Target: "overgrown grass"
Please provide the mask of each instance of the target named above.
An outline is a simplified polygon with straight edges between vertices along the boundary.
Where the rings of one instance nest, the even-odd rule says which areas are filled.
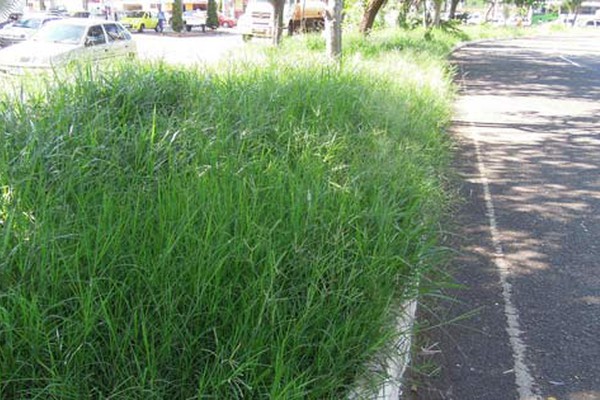
[[[451,88],[443,65],[419,56],[420,63],[388,48],[348,61],[340,68],[316,62],[285,63],[275,54],[267,65],[234,65],[227,69],[195,71],[158,65],[131,65],[102,76],[83,71],[77,80],[42,87],[24,103],[5,97],[0,104],[0,399],[182,399],[198,398],[340,399],[347,394],[375,356],[390,344],[398,304],[410,294],[421,271],[437,261],[437,226],[448,198],[442,185],[450,146],[442,130],[449,118]]]
[[[475,40],[511,38],[535,35],[545,35],[572,30],[556,24],[544,24],[531,27],[497,26],[491,24],[471,25],[464,25],[446,24],[440,29],[425,28],[419,27],[411,30],[395,29],[386,29],[374,30],[369,36],[365,37],[354,30],[343,33],[344,58],[351,58],[357,55],[369,59],[387,58],[390,54],[402,52],[401,60],[410,62],[416,67],[433,63],[437,69],[444,66],[449,55],[458,44]],[[312,51],[321,53],[325,51],[325,39],[320,35],[315,34],[286,38],[283,43],[284,51],[295,52],[301,52]]]

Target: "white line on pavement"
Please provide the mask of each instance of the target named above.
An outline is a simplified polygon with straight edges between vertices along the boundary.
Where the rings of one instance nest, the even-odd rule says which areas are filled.
[[[475,132],[471,136],[474,143],[478,168],[483,189],[490,234],[494,250],[494,263],[498,269],[504,303],[504,311],[507,321],[506,329],[513,354],[515,381],[520,400],[538,400],[542,398],[534,390],[534,381],[525,360],[526,346],[521,339],[522,332],[519,321],[519,313],[512,300],[512,285],[508,280],[511,268],[510,263],[506,260],[497,226],[495,209],[490,189],[488,174],[483,158],[480,143]],[[475,129],[473,117],[468,118],[471,129]],[[461,71],[463,81],[462,86],[466,88],[464,80],[465,72]],[[468,115],[472,113],[468,107],[464,111]]]
[[[581,65],[570,59],[564,56],[559,56],[560,59],[567,62],[576,67],[581,68]]]

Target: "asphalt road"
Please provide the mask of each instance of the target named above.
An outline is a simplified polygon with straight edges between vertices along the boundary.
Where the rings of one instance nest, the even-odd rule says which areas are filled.
[[[457,216],[456,235],[450,244],[458,252],[450,271],[461,288],[443,289],[448,300],[425,300],[419,316],[430,325],[443,324],[418,336],[419,351],[411,372],[408,399],[545,399],[600,400],[600,34],[591,31],[578,35],[475,43],[458,50],[454,56],[460,90],[453,130],[459,144],[456,154],[456,166],[462,179],[461,191],[466,201]]]

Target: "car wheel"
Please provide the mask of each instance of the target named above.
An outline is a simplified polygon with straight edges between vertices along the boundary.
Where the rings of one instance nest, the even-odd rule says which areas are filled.
[[[145,27],[144,24],[141,24],[139,27],[138,31],[139,33],[143,33]]]
[[[190,25],[186,25],[186,30],[187,32],[191,32],[192,30],[192,26]]]
[[[243,33],[242,38],[244,42],[248,42],[252,39],[252,35],[246,34],[244,34]]]
[[[230,26],[228,22],[223,22],[222,26],[225,28],[230,28]]]

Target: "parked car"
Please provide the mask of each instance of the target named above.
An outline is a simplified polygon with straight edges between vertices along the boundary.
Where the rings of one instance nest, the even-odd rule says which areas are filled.
[[[588,20],[585,25],[585,26],[590,27],[600,27],[600,19],[594,19],[592,20]]]
[[[22,13],[10,13],[8,16],[7,20],[0,22],[0,29],[1,29],[12,24],[17,21],[22,17]]]
[[[32,36],[49,21],[60,19],[62,17],[48,14],[29,14],[31,15],[26,15],[11,25],[6,27],[0,31],[0,47],[5,47],[24,41]]]
[[[182,16],[185,29],[189,32],[195,27],[200,27],[203,33],[206,28],[207,15],[206,11],[198,10],[191,11],[185,11]]]
[[[237,23],[235,19],[228,17],[221,13],[218,14],[219,26],[222,27],[227,28],[231,28],[235,27]]]
[[[153,29],[158,32],[158,19],[156,15],[149,11],[128,11],[120,20],[123,26],[131,31],[134,31],[142,33],[145,29]]]
[[[92,14],[90,11],[80,10],[82,11],[73,11],[69,16],[73,18],[91,18]]]
[[[0,50],[0,73],[15,74],[21,74],[27,71],[62,67],[73,62],[96,62],[116,58],[131,58],[137,55],[136,44],[131,35],[119,22],[106,20],[75,18],[70,18],[50,22],[43,27],[29,40]]]
[[[102,19],[104,20],[109,19],[113,19],[112,16],[107,16],[106,12],[101,10],[95,10],[89,11],[83,10],[79,10],[77,11],[73,11],[67,16],[74,18],[89,18]]]
[[[50,14],[64,17],[68,17],[69,15],[69,13],[65,6],[55,6],[54,7],[50,7],[47,11],[48,14]]]

